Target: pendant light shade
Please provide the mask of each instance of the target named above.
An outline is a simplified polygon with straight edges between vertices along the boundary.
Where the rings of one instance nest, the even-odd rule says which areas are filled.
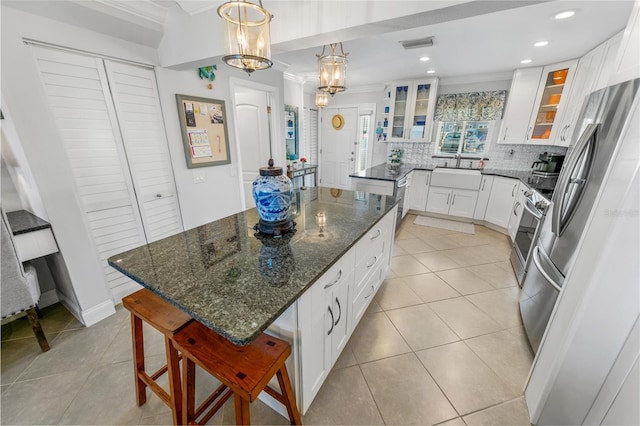
[[[243,70],[249,74],[256,70],[268,69],[274,64],[271,60],[270,23],[272,16],[267,10],[263,8],[261,0],[258,5],[245,0],[231,0],[219,7],[217,11],[224,21],[225,25],[225,50],[226,54],[222,59],[229,65]]]
[[[317,92],[315,96],[315,103],[316,107],[321,108],[325,108],[328,104],[328,94],[325,92]]]
[[[333,95],[346,89],[346,67],[347,61],[346,57],[349,53],[344,53],[341,41],[340,43],[329,44],[331,52],[325,55],[326,46],[323,46],[322,54],[316,55],[318,59],[319,75],[320,83],[318,90]],[[340,52],[336,53],[336,48],[339,44]]]

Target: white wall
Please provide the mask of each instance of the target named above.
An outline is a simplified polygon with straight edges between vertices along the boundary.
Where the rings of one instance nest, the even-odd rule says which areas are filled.
[[[62,269],[58,285],[62,287],[64,300],[75,315],[89,326],[114,312],[111,298],[97,253],[89,234],[79,200],[75,193],[75,182],[45,94],[35,62],[29,48],[22,40],[26,38],[130,61],[154,65],[157,61],[154,49],[121,40],[2,6],[2,102],[11,113],[11,122],[21,143],[26,163],[19,167],[29,167],[44,207],[43,211],[33,211],[51,223],[63,258],[51,263]],[[234,128],[235,124],[229,87],[230,77],[276,87],[279,105],[273,105],[277,111],[283,110],[283,73],[273,69],[254,73],[251,77],[224,64],[218,64],[213,91],[207,88],[209,81],[200,79],[197,70],[178,71],[156,68],[160,97],[185,230],[240,211],[240,187],[237,169],[237,154]],[[224,100],[226,104],[230,146],[231,164],[187,170],[175,98],[176,93],[186,94]],[[193,183],[195,172],[205,175],[205,183]],[[282,124],[283,113],[273,118]]]
[[[246,80],[251,83],[257,83],[275,87],[279,94],[280,104],[273,107],[279,111],[285,109],[282,103],[283,81],[282,73],[273,69],[255,72],[250,78],[244,72],[232,68],[224,64],[218,64],[213,89],[209,90],[206,86],[211,82],[199,78],[197,69],[185,71],[175,71],[164,68],[157,68],[156,72],[164,118],[183,220],[185,229],[189,229],[236,213],[241,210],[241,201],[240,194],[242,190],[238,174],[238,156],[235,131],[237,124],[235,119],[229,81],[230,78]],[[216,99],[225,101],[227,124],[231,158],[231,164],[216,166],[187,169],[180,126],[177,112],[176,93]],[[274,123],[283,123],[283,113],[273,114]],[[194,175],[205,176],[205,183],[194,183]]]

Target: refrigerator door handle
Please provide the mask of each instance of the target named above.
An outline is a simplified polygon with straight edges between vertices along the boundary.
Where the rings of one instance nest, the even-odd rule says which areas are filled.
[[[600,125],[593,123],[588,125],[571,152],[569,157],[561,172],[552,198],[553,204],[552,225],[552,231],[556,236],[560,236],[563,230],[562,225],[563,219],[562,214],[565,209],[565,201],[565,195],[569,186],[572,182],[572,178],[571,174],[580,160],[585,148],[590,142]],[[573,212],[567,212],[567,217],[571,216]],[[593,150],[588,154],[593,156]]]
[[[533,251],[533,261],[535,266],[543,277],[559,292],[561,291],[561,287],[553,280],[543,268],[540,259],[539,248],[536,244]]]

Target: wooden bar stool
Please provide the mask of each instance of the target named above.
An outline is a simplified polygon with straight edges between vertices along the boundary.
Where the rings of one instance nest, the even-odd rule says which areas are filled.
[[[182,420],[182,394],[179,363],[181,357],[170,342],[179,331],[193,320],[190,315],[182,311],[149,290],[145,288],[123,298],[122,302],[124,307],[131,312],[132,341],[136,395],[138,407],[146,402],[146,391],[147,387],[157,395],[172,411],[174,424],[179,424]],[[143,321],[153,327],[165,336],[165,346],[167,363],[153,374],[149,375],[145,369],[143,327]],[[165,373],[168,373],[169,383],[169,393],[155,382]]]
[[[266,334],[262,334],[253,342],[246,346],[237,346],[215,332],[195,320],[175,335],[172,342],[183,355],[182,385],[183,389],[183,424],[205,424],[223,405],[233,393],[235,402],[236,424],[250,424],[250,404],[263,390],[280,402],[286,407],[291,424],[302,424],[285,363],[292,351],[289,343]],[[195,368],[196,364],[222,383],[196,410],[195,406]],[[267,384],[275,374],[277,377],[281,394]],[[197,420],[213,403],[212,407],[204,416]]]

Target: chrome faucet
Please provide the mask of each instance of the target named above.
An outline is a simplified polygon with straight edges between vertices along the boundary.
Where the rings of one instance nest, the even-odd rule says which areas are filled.
[[[459,168],[460,165],[461,155],[458,153],[457,152],[454,156],[454,157],[456,160],[456,168]]]

